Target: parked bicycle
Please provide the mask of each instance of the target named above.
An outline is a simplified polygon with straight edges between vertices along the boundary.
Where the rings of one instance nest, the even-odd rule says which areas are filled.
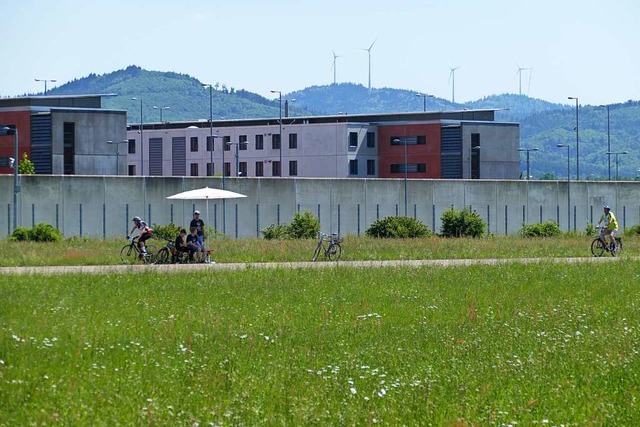
[[[619,255],[622,250],[622,239],[619,237],[615,237],[615,245],[612,249],[605,239],[604,227],[596,227],[598,231],[598,236],[592,241],[591,246],[591,251],[593,256],[600,257],[606,252],[608,252],[613,256]]]
[[[129,244],[126,245],[121,249],[120,254],[121,260],[123,264],[134,264],[137,260],[147,264],[150,264],[154,262],[157,250],[154,245],[146,244],[145,246],[146,252],[142,253],[139,248],[137,243],[138,237],[136,236],[131,239]]]
[[[201,263],[205,261],[205,254],[209,252],[201,252],[193,254],[193,259],[189,259],[189,251],[179,251],[176,247],[174,242],[170,240],[167,240],[164,246],[160,249],[155,257],[155,264],[173,264],[177,263],[181,264],[196,263]]]
[[[336,261],[340,259],[342,251],[341,243],[343,239],[339,237],[337,233],[329,235],[322,233],[318,233],[318,242],[313,255],[312,261],[316,261],[320,254],[322,253],[325,259],[328,259],[332,261]]]

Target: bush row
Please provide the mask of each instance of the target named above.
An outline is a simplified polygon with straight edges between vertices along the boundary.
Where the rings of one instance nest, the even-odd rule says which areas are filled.
[[[32,229],[25,227],[17,227],[11,235],[10,240],[15,241],[53,242],[57,242],[62,240],[62,234],[58,229],[47,223],[40,223],[35,225]]]

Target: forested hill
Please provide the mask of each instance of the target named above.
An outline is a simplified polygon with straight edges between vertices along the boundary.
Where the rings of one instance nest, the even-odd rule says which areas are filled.
[[[144,122],[159,122],[161,107],[164,121],[176,121],[208,119],[210,114],[210,91],[197,79],[188,75],[171,72],[148,71],[136,66],[130,66],[125,69],[102,75],[92,74],[51,89],[49,95],[114,93],[119,96],[105,98],[105,107],[128,110],[128,121],[136,123],[140,120],[140,101],[131,98],[142,99]],[[504,94],[488,96],[473,102],[453,103],[444,98],[427,97],[427,111],[493,108],[498,109],[495,120],[521,123],[521,147],[540,149],[530,153],[531,173],[534,178],[567,178],[567,150],[558,148],[556,144],[571,144],[571,176],[575,179],[575,106],[556,104],[522,95]],[[338,114],[382,113],[422,111],[425,99],[415,91],[389,88],[367,88],[359,84],[341,83],[321,86],[314,86],[283,95],[283,100],[289,100],[289,115],[296,116]],[[580,178],[604,179],[608,177],[607,157],[607,111],[604,107],[581,105],[579,109]],[[629,154],[619,154],[618,174],[625,179],[634,179],[640,166],[638,143],[640,139],[640,102],[631,101],[621,104],[610,105],[610,151]],[[213,120],[224,118],[231,119],[265,117],[277,117],[279,113],[278,99],[268,99],[250,91],[213,82]],[[615,176],[615,155],[611,155],[613,179]],[[525,156],[523,152],[521,170],[525,170]]]

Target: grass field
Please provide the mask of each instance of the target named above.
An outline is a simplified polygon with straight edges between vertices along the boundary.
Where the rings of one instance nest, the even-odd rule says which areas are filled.
[[[496,236],[480,239],[450,239],[437,237],[416,239],[374,239],[362,237],[347,236],[343,243],[343,260],[453,259],[545,257],[578,257],[591,256],[589,250],[591,238],[583,235],[552,238],[521,238],[513,236]],[[3,249],[0,253],[0,266],[82,265],[107,265],[120,263],[119,250],[128,242],[124,239],[114,240],[68,239],[58,243],[3,242]],[[222,239],[213,242],[213,259],[218,263],[241,262],[289,262],[310,260],[316,243],[312,240],[296,240],[274,241],[259,239]],[[637,255],[640,251],[640,237],[624,237],[624,254]],[[150,243],[160,248],[164,242],[151,238]]]
[[[552,263],[436,268],[410,268],[256,269],[185,274],[25,276],[0,276],[0,426],[31,425],[153,425],[190,426],[227,425],[593,425],[637,425],[640,421],[640,294],[638,290],[640,261],[623,259],[617,263],[567,265]]]

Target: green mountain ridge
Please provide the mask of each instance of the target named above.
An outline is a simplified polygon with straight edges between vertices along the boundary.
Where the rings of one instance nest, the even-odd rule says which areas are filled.
[[[104,107],[127,110],[129,121],[137,124],[140,120],[140,98],[144,122],[159,122],[161,111],[163,122],[206,120],[210,117],[210,98],[213,119],[272,118],[280,114],[278,99],[269,99],[246,90],[214,84],[210,96],[208,87],[194,77],[174,72],[148,71],[136,66],[130,66],[125,69],[101,75],[92,74],[51,89],[48,95],[67,95],[113,93],[118,96],[104,98]],[[575,107],[514,94],[500,94],[465,103],[453,103],[445,99],[434,97],[426,97],[427,111],[496,108],[496,120],[521,123],[521,147],[540,149],[530,153],[530,168],[533,178],[567,178],[567,151],[556,144],[570,144],[570,166],[572,179],[576,178]],[[374,114],[423,111],[425,98],[415,91],[390,88],[367,88],[361,84],[341,83],[310,87],[282,95],[283,105],[289,99],[289,116],[301,116],[343,114]],[[580,105],[579,112],[580,179],[607,179],[609,175],[607,149],[607,109],[599,106]],[[640,101],[630,101],[609,106],[611,151],[629,154],[618,154],[620,177],[634,180],[640,164],[637,142],[640,138]],[[615,155],[611,155],[611,178],[615,178]],[[521,162],[521,170],[526,171],[525,156],[523,152]]]

